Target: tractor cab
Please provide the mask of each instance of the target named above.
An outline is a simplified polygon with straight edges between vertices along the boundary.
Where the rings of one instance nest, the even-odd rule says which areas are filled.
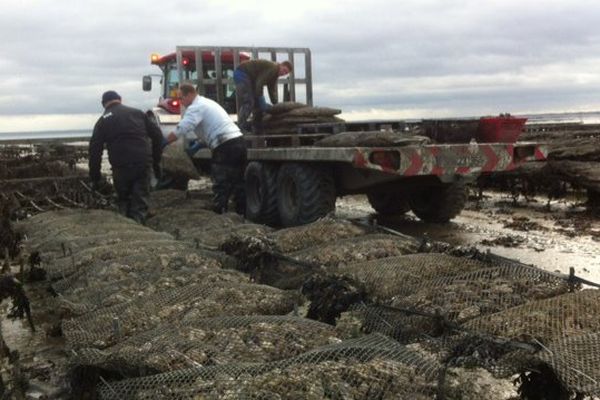
[[[199,94],[216,101],[230,114],[236,114],[238,110],[233,73],[240,63],[253,59],[267,59],[280,62],[286,60],[291,61],[295,66],[294,71],[286,77],[279,80],[279,84],[282,94],[279,98],[288,101],[302,101],[312,106],[312,75],[310,50],[306,48],[248,47],[181,46],[177,46],[176,52],[163,56],[156,54],[151,55],[151,64],[158,66],[161,70],[161,92],[158,104],[153,111],[155,115],[161,115],[163,120],[165,115],[175,115],[181,113],[181,106],[177,94],[180,82],[185,81],[193,82],[197,85]],[[149,92],[152,88],[152,75],[145,75],[143,79],[143,90]]]
[[[236,114],[235,86],[233,82],[234,65],[232,52],[222,52],[220,65],[221,77],[217,80],[217,71],[214,52],[202,52],[202,68],[196,68],[196,54],[192,51],[182,52],[181,63],[181,72],[178,68],[177,53],[173,53],[163,56],[152,54],[151,63],[158,66],[161,70],[161,94],[157,106],[172,114],[180,114],[181,110],[179,100],[177,95],[180,81],[187,81],[198,82],[198,70],[202,71],[203,80],[210,81],[204,85],[202,95],[220,103],[229,114]],[[143,78],[143,89],[148,92],[152,87],[152,78],[149,74]],[[240,62],[248,60],[249,56],[242,53],[239,57]],[[216,85],[219,79],[220,80],[222,99],[218,97],[219,92]]]

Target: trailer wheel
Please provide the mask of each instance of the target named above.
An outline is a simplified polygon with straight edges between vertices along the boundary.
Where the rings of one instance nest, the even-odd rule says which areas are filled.
[[[373,192],[367,194],[368,201],[374,210],[381,215],[401,215],[407,213],[410,209],[407,198],[404,194],[398,193]]]
[[[426,222],[441,223],[446,223],[459,214],[465,206],[467,199],[467,192],[466,187],[462,184],[455,183],[446,185],[427,186],[416,189],[410,193],[409,202],[411,209],[417,217]]]
[[[246,217],[252,221],[269,225],[275,225],[279,223],[279,217],[277,201],[277,166],[260,162],[252,161],[247,166],[245,172],[246,202]]]
[[[279,215],[283,226],[293,226],[306,224],[314,221],[326,215],[335,209],[335,202],[336,198],[335,185],[332,175],[325,170],[308,164],[292,163],[287,163],[280,168],[277,178],[277,195]]]

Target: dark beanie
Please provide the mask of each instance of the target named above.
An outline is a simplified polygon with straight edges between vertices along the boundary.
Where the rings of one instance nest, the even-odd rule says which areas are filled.
[[[121,96],[115,91],[111,90],[110,91],[106,91],[102,96],[102,101],[101,101],[103,106],[107,103],[113,100],[121,100]]]

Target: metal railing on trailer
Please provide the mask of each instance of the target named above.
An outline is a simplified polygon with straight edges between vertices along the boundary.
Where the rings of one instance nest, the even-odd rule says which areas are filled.
[[[305,87],[305,104],[313,106],[311,51],[307,48],[283,47],[234,47],[212,46],[176,46],[176,52],[177,66],[180,82],[184,80],[183,67],[184,53],[191,52],[195,53],[195,60],[202,60],[203,53],[209,52],[214,55],[215,78],[205,76],[203,62],[196,62],[196,83],[200,93],[204,93],[204,85],[215,85],[216,89],[217,102],[223,104],[225,100],[225,95],[223,91],[223,85],[234,85],[233,77],[223,77],[223,68],[221,56],[223,52],[232,52],[234,71],[240,63],[240,52],[248,55],[253,59],[266,59],[260,55],[266,54],[271,61],[283,61],[280,57],[285,57],[294,64],[294,70],[286,77],[278,79],[278,83],[284,87],[284,93],[290,93],[285,100],[297,101],[300,84]],[[299,77],[299,71],[296,67],[296,56],[303,56],[304,77]],[[239,98],[236,104],[236,112],[239,111]]]

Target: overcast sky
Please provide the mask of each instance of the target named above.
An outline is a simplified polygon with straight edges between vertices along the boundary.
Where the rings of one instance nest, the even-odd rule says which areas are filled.
[[[400,118],[477,116],[509,112],[514,114],[569,111],[600,111],[600,2],[576,0],[512,0],[492,1],[478,0],[326,1],[252,1],[170,0],[161,2],[96,0],[23,0],[11,2],[3,0],[0,12],[0,131],[88,128],[102,112],[99,101],[102,91],[116,89],[127,104],[145,109],[155,104],[159,92],[146,93],[141,90],[141,75],[160,71],[148,61],[151,52],[170,53],[179,45],[280,46],[310,47],[312,54],[315,105],[341,108],[346,118]]]

